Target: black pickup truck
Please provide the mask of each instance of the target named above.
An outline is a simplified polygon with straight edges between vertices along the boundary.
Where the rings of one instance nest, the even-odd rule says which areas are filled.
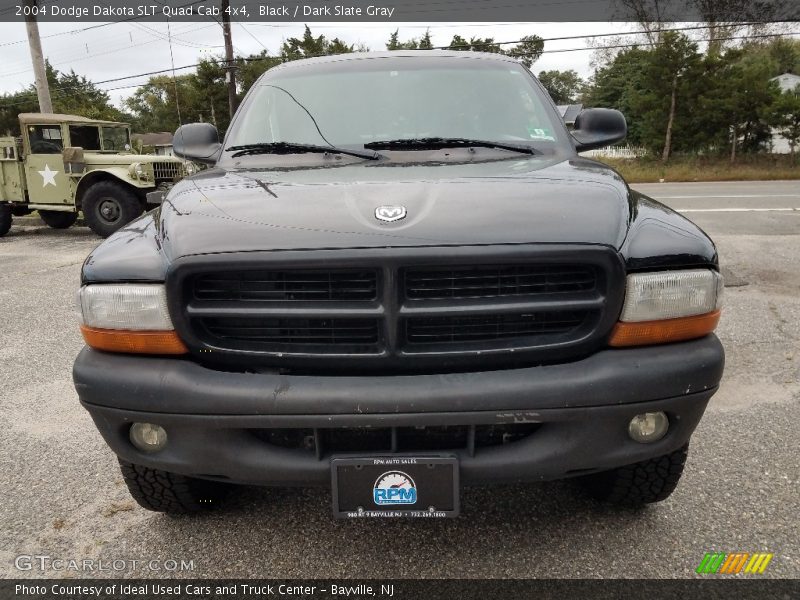
[[[697,226],[668,208],[632,190],[614,170],[577,153],[619,141],[627,132],[624,116],[611,109],[586,109],[569,132],[543,87],[522,64],[504,56],[463,52],[406,51],[335,56],[291,62],[270,70],[252,87],[221,144],[211,124],[185,125],[175,133],[175,153],[211,167],[175,185],[161,207],[121,229],[92,252],[83,268],[79,301],[85,347],[74,362],[74,381],[80,400],[119,459],[130,492],[142,506],[156,511],[183,512],[214,506],[231,484],[331,487],[336,517],[444,517],[458,515],[461,486],[578,477],[597,498],[638,505],[663,500],[675,489],[686,459],[688,442],[723,374],[724,352],[713,332],[719,319],[722,284],[715,245]]]

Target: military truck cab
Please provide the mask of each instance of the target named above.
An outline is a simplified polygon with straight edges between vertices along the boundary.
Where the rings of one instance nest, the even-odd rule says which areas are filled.
[[[47,225],[60,229],[72,226],[81,210],[88,226],[101,237],[106,237],[141,214],[149,207],[157,206],[175,182],[194,171],[194,165],[172,157],[135,154],[131,152],[129,125],[122,123],[90,119],[72,115],[28,113],[19,115],[21,138],[0,137],[0,236],[8,232],[13,216],[21,216],[36,210]]]

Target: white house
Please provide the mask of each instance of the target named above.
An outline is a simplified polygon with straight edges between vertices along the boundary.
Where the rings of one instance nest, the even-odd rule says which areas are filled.
[[[792,73],[785,73],[771,79],[777,82],[782,92],[797,90],[800,85],[800,76]],[[773,131],[772,146],[772,153],[787,154],[791,151],[788,142],[784,137]]]

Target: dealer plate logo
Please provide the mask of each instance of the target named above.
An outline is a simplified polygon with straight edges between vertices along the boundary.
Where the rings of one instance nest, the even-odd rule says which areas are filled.
[[[406,217],[407,211],[405,207],[400,205],[390,206],[384,205],[386,206],[380,206],[375,209],[375,215],[377,219],[386,222],[394,222],[402,219]]]
[[[416,486],[412,478],[407,474],[401,471],[388,471],[379,476],[374,485],[373,493],[374,503],[377,505],[386,505],[415,504],[417,501],[417,491]]]

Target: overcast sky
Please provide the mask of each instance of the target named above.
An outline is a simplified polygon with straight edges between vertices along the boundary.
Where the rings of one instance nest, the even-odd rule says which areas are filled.
[[[71,23],[39,23],[44,54],[57,69],[64,71],[72,70],[95,82],[171,67],[170,48],[167,23],[128,23],[103,24]],[[465,37],[492,37],[497,41],[513,41],[532,33],[544,38],[631,31],[637,26],[629,23],[434,23],[430,27],[434,46],[448,45],[455,32]],[[20,91],[32,82],[33,76],[25,28],[23,23],[0,23],[0,47],[4,56],[0,66],[0,92]],[[175,67],[196,63],[202,56],[223,55],[221,25],[208,21],[195,23],[173,23],[170,27]],[[422,36],[427,26],[422,24],[356,23],[319,23],[310,25],[313,35],[323,34],[329,38],[338,37],[348,43],[361,43],[373,50],[383,50],[390,34],[399,27],[401,40]],[[236,54],[246,55],[267,49],[276,54],[285,38],[302,36],[304,25],[289,23],[234,23],[232,33]],[[584,78],[591,74],[592,50],[546,53],[533,66],[533,72],[552,69],[574,69]],[[146,82],[147,76],[118,82],[100,84],[118,106],[138,85]],[[545,50],[588,48],[590,39],[547,41]]]

